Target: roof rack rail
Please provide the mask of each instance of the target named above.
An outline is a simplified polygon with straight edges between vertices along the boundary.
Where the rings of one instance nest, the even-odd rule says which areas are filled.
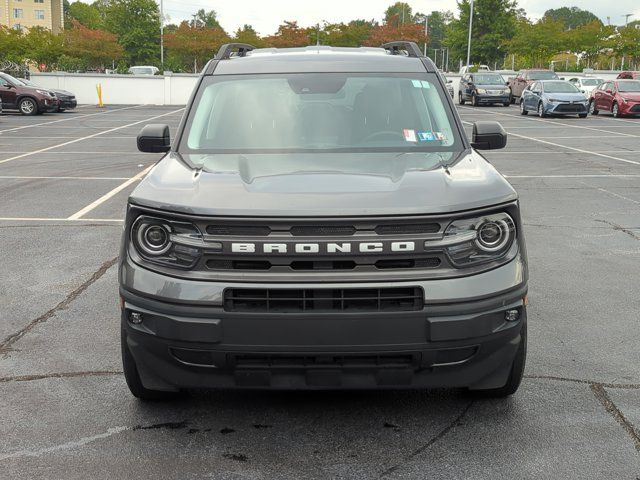
[[[393,42],[389,42],[382,45],[381,44],[381,48],[389,51],[393,55],[398,55],[402,50],[406,51],[409,57],[422,57],[424,56],[417,44],[415,42],[405,41],[395,41]]]
[[[218,60],[222,60],[230,58],[234,50],[238,50],[236,56],[241,57],[245,57],[248,52],[253,50],[257,48],[252,45],[243,43],[229,43],[221,46],[218,52],[214,58]]]

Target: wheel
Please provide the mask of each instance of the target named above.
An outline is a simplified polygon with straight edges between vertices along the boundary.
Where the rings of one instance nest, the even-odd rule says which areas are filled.
[[[123,368],[125,379],[130,391],[133,395],[141,400],[148,401],[153,401],[172,400],[180,397],[182,392],[172,392],[152,390],[145,388],[142,383],[139,376],[135,361],[128,347],[124,330],[121,330],[121,345]]]
[[[518,389],[521,383],[524,373],[526,361],[527,345],[527,329],[526,324],[522,327],[521,336],[521,341],[513,362],[506,384],[502,387],[493,389],[479,390],[469,390],[468,393],[477,398],[503,398],[514,394]]]
[[[503,105],[505,107],[510,107],[511,103],[512,102],[504,102]]]
[[[458,95],[458,101],[460,105],[465,105],[465,101],[461,92],[459,92]]]
[[[511,89],[510,91],[509,100],[511,104],[515,104],[516,103],[516,99],[512,93]]]
[[[579,114],[578,117],[581,118],[586,118],[587,116],[586,112],[585,114]]]
[[[618,118],[621,116],[619,110],[618,104],[614,102],[612,108],[612,113],[613,117]]]
[[[472,94],[471,102],[472,106],[476,107],[478,106],[478,102],[476,94]]]
[[[520,111],[521,115],[527,115],[528,113],[528,112],[525,107],[524,102],[522,99],[520,102]]]
[[[593,100],[592,99],[589,103],[589,113],[592,115],[598,115],[599,111],[595,108],[595,101]]]
[[[31,98],[23,98],[18,105],[19,111],[24,115],[36,115],[38,112],[38,108],[36,102]]]
[[[544,118],[546,115],[545,110],[544,112],[544,107],[542,102],[539,102],[537,110],[537,113],[540,118]]]
[[[66,109],[62,108],[58,108],[57,112],[61,113],[65,112]]]

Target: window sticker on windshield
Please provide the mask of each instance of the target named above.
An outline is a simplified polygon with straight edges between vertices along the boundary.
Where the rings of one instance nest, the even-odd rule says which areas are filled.
[[[415,130],[411,129],[404,129],[403,131],[405,140],[408,142],[417,142],[417,140]]]
[[[413,87],[418,88],[422,88],[422,84],[420,80],[412,80]]]
[[[447,140],[446,139],[446,135],[444,133],[440,132],[434,132],[434,137],[435,135],[436,140],[443,141]]]
[[[433,132],[429,132],[421,131],[416,133],[420,142],[429,142],[434,141],[436,140],[435,136]]]
[[[430,89],[430,83],[427,81],[423,81],[425,80],[421,81],[422,87],[422,88],[426,89]]]

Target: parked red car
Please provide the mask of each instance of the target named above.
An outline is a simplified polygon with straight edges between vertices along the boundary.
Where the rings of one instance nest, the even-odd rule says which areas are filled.
[[[617,79],[640,79],[640,72],[638,71],[625,71],[620,73],[617,77]]]
[[[589,112],[595,116],[600,112],[611,112],[615,118],[626,115],[640,115],[640,80],[613,80],[601,84],[591,92],[589,104]]]

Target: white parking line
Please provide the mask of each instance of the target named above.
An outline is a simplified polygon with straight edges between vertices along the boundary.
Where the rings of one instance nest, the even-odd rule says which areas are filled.
[[[506,178],[610,178],[608,177],[617,178],[639,178],[640,174],[578,174],[574,175],[568,174],[570,175],[502,175]]]
[[[108,200],[121,191],[130,185],[144,177],[151,169],[155,165],[151,165],[133,177],[132,177],[123,183],[80,210],[69,217],[68,220],[78,220],[89,212]]]
[[[562,148],[589,155],[593,155],[622,162],[636,165],[640,165],[640,162],[634,161],[592,151],[588,151],[583,149],[568,146],[548,141],[511,132],[509,135],[524,139],[533,141],[552,146]],[[467,124],[472,125],[472,122],[462,121]]]
[[[84,218],[71,220],[67,218],[49,218],[27,217],[0,217],[0,221],[31,222],[68,222],[72,223],[85,222],[100,222],[119,223],[123,223],[123,219],[92,219]]]
[[[0,130],[0,136],[5,132],[10,132],[34,127],[54,124],[87,117],[108,114],[114,112],[136,108],[140,107],[142,105],[134,105],[105,111],[88,114],[85,114],[77,116],[71,116],[67,118],[52,121],[48,122],[43,122],[35,124],[25,125],[18,127]]]
[[[509,114],[501,112],[492,112],[496,115],[508,116],[508,117],[531,121],[535,122],[546,123],[558,126],[566,126],[566,127],[582,129],[604,133],[608,133],[613,135],[637,138],[640,138],[640,135],[626,133],[600,129],[598,128],[575,124],[564,123],[562,122],[549,120],[541,118],[535,118],[526,116]],[[470,107],[459,106],[459,108],[465,108],[463,109],[474,110]]]
[[[547,155],[552,154],[569,155],[573,155],[583,152],[561,151],[525,151],[511,150],[507,148],[503,150],[497,150],[484,152],[485,155],[504,154],[528,154],[533,155],[538,154]],[[631,154],[636,154],[640,153],[640,150],[593,150],[592,153],[596,153]]]
[[[169,112],[151,117],[131,123],[117,127],[115,127],[99,132],[86,136],[78,138],[62,143],[19,155],[2,160],[0,160],[0,164],[16,160],[65,146],[89,139],[93,138],[125,128],[137,125],[156,119],[181,112],[185,108],[180,108],[180,109]]]
[[[128,180],[129,177],[85,177],[63,176],[0,176],[0,179],[34,179],[57,180],[109,180],[113,181],[122,180]]]

